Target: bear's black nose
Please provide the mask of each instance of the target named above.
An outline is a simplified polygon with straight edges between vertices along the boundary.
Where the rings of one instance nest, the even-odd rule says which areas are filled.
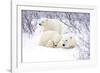
[[[64,46],[65,46],[65,44],[61,44]]]
[[[43,24],[40,23],[39,25],[41,26]]]

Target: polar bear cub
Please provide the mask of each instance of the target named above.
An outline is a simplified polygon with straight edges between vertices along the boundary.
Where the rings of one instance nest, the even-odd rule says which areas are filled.
[[[39,46],[40,45],[41,46],[50,47],[54,48],[58,46],[57,45],[59,42],[61,38],[61,36],[58,32],[54,31],[46,31],[44,32],[43,32],[40,38]]]
[[[54,31],[59,32],[57,33],[61,34],[65,32],[64,30],[65,24],[64,24],[60,21],[57,19],[45,19],[41,21],[42,22],[38,24],[42,27],[43,31],[43,32],[51,30]]]
[[[58,44],[57,45],[58,48],[64,48],[68,49],[73,48],[76,46],[76,40],[74,36],[70,35],[66,34],[68,35],[64,34],[66,35],[62,35],[62,37]]]

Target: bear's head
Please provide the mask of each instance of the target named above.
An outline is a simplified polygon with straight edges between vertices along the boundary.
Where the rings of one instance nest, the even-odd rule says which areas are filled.
[[[64,48],[68,49],[73,48],[76,46],[76,41],[74,37],[72,36],[66,36],[64,35],[60,41],[57,46],[59,48]]]
[[[48,23],[48,19],[46,19],[42,20],[39,24],[41,26],[46,26]]]
[[[42,20],[39,24],[42,28],[43,26],[43,31],[45,31],[53,29],[55,27],[52,26],[54,23],[53,19],[46,19]]]

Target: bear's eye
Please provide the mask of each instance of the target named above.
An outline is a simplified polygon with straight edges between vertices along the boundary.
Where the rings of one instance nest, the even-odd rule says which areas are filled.
[[[67,41],[69,40],[64,40]]]

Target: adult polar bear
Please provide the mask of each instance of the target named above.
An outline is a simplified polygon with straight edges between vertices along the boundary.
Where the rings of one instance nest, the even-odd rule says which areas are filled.
[[[57,19],[44,19],[39,25],[42,27],[43,31],[44,32],[49,30],[58,32],[60,34],[64,34],[65,32],[66,27],[65,29],[66,25]]]
[[[47,47],[49,47],[56,48],[54,47],[63,48],[71,48],[75,47],[76,44],[75,41],[74,37],[66,37],[65,34],[66,31],[65,30],[66,25],[59,21],[60,20],[54,19],[46,19],[44,20],[39,24],[42,28],[43,32],[41,36],[39,45]],[[65,37],[62,37],[63,36]]]

